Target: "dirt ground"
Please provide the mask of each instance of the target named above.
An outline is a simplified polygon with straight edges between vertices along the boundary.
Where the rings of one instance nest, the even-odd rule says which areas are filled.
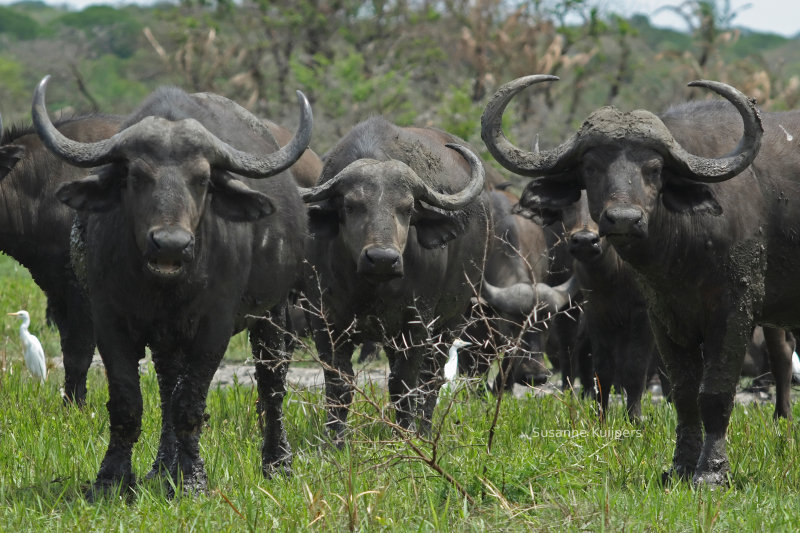
[[[255,375],[253,363],[235,364],[224,362],[217,371],[212,382],[212,387],[219,385],[228,386],[236,383],[255,386]],[[320,388],[324,386],[324,379],[322,369],[318,367],[305,364],[290,366],[287,380],[290,388]],[[388,365],[373,364],[366,368],[355,368],[356,376],[358,383],[374,382],[385,385],[387,381],[389,372]],[[555,376],[542,386],[532,387],[526,387],[518,384],[514,386],[513,393],[514,397],[521,398],[531,395],[537,397],[558,392],[559,388],[558,384],[559,378]],[[769,392],[761,391],[752,391],[741,389],[737,392],[736,402],[740,404],[763,403],[772,403],[774,399],[774,387]],[[663,399],[660,386],[654,385],[649,390],[655,402]],[[140,372],[154,372],[152,365],[149,361],[143,361],[140,365]],[[792,392],[792,400],[797,401],[800,396],[800,390],[795,385]],[[95,356],[91,366],[103,366],[99,356]],[[63,366],[60,358],[55,361],[55,366]]]

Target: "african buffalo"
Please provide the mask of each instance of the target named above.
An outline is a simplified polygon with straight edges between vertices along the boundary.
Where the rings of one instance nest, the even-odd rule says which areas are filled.
[[[462,339],[469,340],[472,344],[459,350],[459,370],[463,375],[476,376],[485,374],[499,352],[505,352],[499,372],[495,380],[495,391],[508,390],[517,382],[524,384],[541,383],[547,379],[548,371],[544,366],[542,354],[544,337],[541,325],[525,324],[529,316],[503,316],[490,306],[479,305],[472,307],[465,330],[460,334]],[[505,191],[489,190],[489,196],[494,232],[486,253],[483,286],[494,286],[505,287],[519,283],[540,281],[546,277],[549,263],[543,229],[527,219],[511,213],[517,198]]]
[[[714,81],[697,81],[689,84],[710,89],[729,100],[692,102],[673,107],[659,117],[646,111],[623,112],[611,107],[600,108],[589,116],[578,132],[557,148],[535,153],[518,150],[503,135],[500,120],[507,103],[517,92],[534,83],[558,79],[551,76],[528,76],[504,85],[488,104],[483,117],[482,137],[495,158],[510,171],[537,178],[529,183],[520,202],[527,210],[551,213],[576,202],[585,188],[591,216],[598,224],[600,236],[605,237],[634,271],[646,298],[653,332],[673,386],[672,395],[677,415],[676,446],[671,469],[664,477],[692,478],[695,483],[723,484],[730,472],[725,439],[745,350],[755,323],[790,328],[800,324],[800,282],[795,283],[800,265],[800,243],[795,230],[800,224],[800,151],[797,146],[800,129],[800,111],[760,114],[754,103],[730,86]],[[786,405],[776,405],[775,416],[790,416]]]
[[[419,427],[414,425],[420,389],[436,389],[438,365],[447,352],[436,347],[451,340],[453,328],[461,321],[480,280],[485,247],[491,226],[482,162],[454,136],[433,128],[401,128],[377,116],[355,126],[326,156],[320,184],[301,193],[308,205],[312,237],[308,254],[310,265],[306,291],[313,308],[320,311],[313,319],[312,329],[320,358],[325,364],[326,396],[329,403],[328,426],[337,441],[341,443],[352,396],[352,353],[354,345],[362,340],[388,339],[384,347],[391,364],[389,388],[399,426],[427,430],[436,401],[435,392],[426,393]]]
[[[597,381],[597,394],[601,416],[607,412],[610,391],[616,380],[626,393],[627,414],[630,420],[637,421],[641,418],[641,398],[646,388],[651,368],[655,365],[660,366],[660,359],[650,325],[646,301],[635,279],[633,269],[621,259],[606,238],[599,236],[597,225],[590,217],[585,192],[577,204],[577,222],[568,232],[568,248],[575,258],[574,271],[584,297],[583,309],[585,316],[587,332],[590,343],[593,373]]]
[[[156,89],[123,123],[119,133],[104,141],[86,144],[66,138],[53,128],[45,107],[46,76],[36,89],[33,108],[34,126],[47,147],[72,165],[94,169],[88,177],[59,186],[55,195],[78,212],[87,283],[98,346],[106,369],[109,385],[110,441],[96,480],[88,495],[91,499],[120,483],[125,489],[135,481],[131,465],[132,449],[141,432],[142,400],[137,363],[149,345],[157,373],[161,398],[162,428],[159,449],[150,474],[169,474],[178,486],[189,492],[206,490],[207,478],[198,447],[208,387],[232,335],[247,326],[255,360],[259,397],[257,409],[263,430],[262,470],[265,475],[290,471],[291,453],[281,415],[287,367],[283,330],[288,290],[295,284],[303,256],[306,227],[305,209],[288,168],[305,152],[311,133],[311,109],[300,92],[301,123],[294,139],[282,149],[261,122],[234,102],[212,94],[187,94],[176,88]]]
[[[52,318],[59,331],[65,372],[64,400],[81,405],[85,402],[87,373],[95,348],[89,304],[71,266],[70,259],[70,235],[75,213],[56,199],[54,191],[62,183],[85,177],[87,170],[69,165],[48,151],[31,128],[12,128],[4,132],[0,122],[0,205],[0,251],[12,257],[29,270],[33,279],[46,295],[48,304],[48,316]],[[55,125],[63,134],[83,142],[93,142],[107,138],[117,132],[123,117],[104,115],[92,115],[61,120]]]

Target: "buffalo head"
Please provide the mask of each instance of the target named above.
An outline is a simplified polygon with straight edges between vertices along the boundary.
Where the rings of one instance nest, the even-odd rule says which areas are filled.
[[[659,198],[664,208],[674,212],[720,215],[721,208],[707,184],[727,180],[743,171],[755,158],[759,150],[763,131],[759,114],[753,102],[731,86],[713,81],[695,81],[688,85],[704,87],[721,95],[735,106],[744,121],[743,137],[731,154],[716,158],[705,158],[688,153],[676,140],[660,118],[647,111],[639,110],[625,113],[611,107],[603,107],[592,113],[574,135],[558,147],[545,151],[527,152],[514,147],[503,134],[501,124],[502,115],[510,100],[524,88],[539,82],[557,80],[554,76],[535,75],[517,79],[501,87],[488,104],[482,117],[482,137],[488,149],[503,166],[518,174],[539,178],[528,183],[520,202],[523,214],[545,221],[554,219],[559,211],[579,200],[582,188],[586,190],[591,217],[598,223],[600,236],[607,236],[615,243],[631,242],[647,236],[649,217],[658,207]]]
[[[81,167],[100,167],[88,177],[61,185],[56,192],[59,200],[80,211],[101,212],[121,207],[129,222],[147,271],[159,278],[169,279],[180,275],[194,256],[195,233],[208,202],[218,216],[233,221],[254,221],[273,213],[274,207],[268,195],[247,186],[236,174],[254,178],[268,178],[290,167],[304,152],[310,139],[312,119],[310,107],[304,96],[298,91],[301,108],[301,124],[292,141],[275,153],[256,155],[240,151],[225,143],[194,119],[172,121],[156,116],[146,116],[108,139],[93,143],[82,143],[65,138],[51,123],[45,107],[45,91],[49,76],[41,81],[35,92],[32,112],[36,130],[48,148],[70,164]]]
[[[376,282],[404,276],[403,257],[410,228],[415,228],[417,242],[425,249],[442,247],[461,234],[466,226],[466,221],[461,209],[471,203],[484,189],[484,170],[482,162],[468,148],[449,143],[448,147],[458,151],[470,163],[471,175],[468,183],[461,191],[451,194],[440,193],[427,184],[406,164],[398,160],[359,159],[351,163],[329,180],[311,189],[301,189],[301,195],[306,203],[318,203],[309,207],[311,231],[318,238],[331,238],[339,234],[356,265],[358,274]]]

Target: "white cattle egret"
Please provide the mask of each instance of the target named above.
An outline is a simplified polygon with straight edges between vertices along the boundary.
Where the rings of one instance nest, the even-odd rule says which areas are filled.
[[[792,382],[796,384],[800,383],[800,358],[797,353],[798,352],[793,352],[792,357]]]
[[[15,313],[8,313],[9,316],[16,316],[22,319],[22,323],[20,327],[20,335],[24,348],[24,359],[27,367],[33,376],[43,382],[45,381],[47,373],[45,355],[41,344],[37,337],[29,333],[28,328],[30,324],[30,317],[27,311],[21,310]]]
[[[448,352],[448,359],[444,367],[444,375],[447,381],[452,381],[458,376],[458,354],[457,350],[460,348],[471,345],[471,343],[460,339],[455,339]]]
[[[448,359],[444,367],[444,376],[447,382],[441,386],[440,396],[448,394],[451,387],[450,383],[456,379],[458,375],[458,349],[472,344],[471,342],[455,339],[448,352]]]

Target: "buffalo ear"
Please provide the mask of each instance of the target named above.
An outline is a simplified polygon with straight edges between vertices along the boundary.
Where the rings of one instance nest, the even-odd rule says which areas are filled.
[[[228,177],[212,181],[211,196],[211,206],[215,213],[224,219],[236,222],[252,222],[272,214],[275,210],[273,203],[266,194],[252,189],[242,182],[236,179]]]
[[[427,206],[418,209],[411,222],[416,229],[417,241],[425,249],[443,248],[450,241],[460,236],[465,230],[467,226],[464,213],[458,212],[452,213]]]
[[[661,193],[662,204],[669,210],[677,213],[694,214],[707,214],[717,216],[721,215],[723,211],[716,199],[710,187],[705,184],[683,180],[665,180]]]
[[[339,232],[340,221],[338,208],[333,201],[328,200],[320,203],[307,205],[307,210],[309,218],[309,232],[314,238],[325,239],[335,238]]]
[[[24,157],[25,151],[25,146],[17,145],[9,144],[11,145],[0,146],[0,182],[9,173],[10,173],[18,161]]]
[[[561,210],[580,200],[581,188],[578,182],[574,180],[565,180],[562,176],[557,179],[543,178],[532,180],[525,188],[518,204],[511,211],[525,217],[542,226],[547,226],[561,219]]]
[[[61,184],[56,190],[56,197],[63,203],[76,210],[98,213],[108,211],[118,205],[121,199],[120,188],[113,179],[95,174],[91,174],[85,178]]]

